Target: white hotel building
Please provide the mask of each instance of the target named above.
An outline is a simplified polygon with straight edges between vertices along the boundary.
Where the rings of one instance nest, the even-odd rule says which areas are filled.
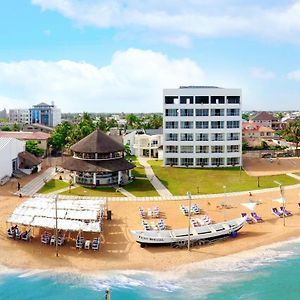
[[[163,124],[164,142],[163,149],[164,165],[184,167],[213,167],[240,166],[242,157],[241,110],[241,89],[229,89],[206,86],[188,86],[177,89],[164,89],[163,93],[164,103],[164,120]]]

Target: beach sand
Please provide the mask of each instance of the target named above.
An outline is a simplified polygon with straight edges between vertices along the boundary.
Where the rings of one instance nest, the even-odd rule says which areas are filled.
[[[231,254],[295,237],[300,236],[300,210],[297,205],[300,200],[300,188],[286,189],[285,194],[288,202],[286,206],[294,215],[286,219],[286,226],[283,228],[283,220],[271,214],[271,207],[280,206],[279,202],[274,202],[270,199],[280,197],[279,189],[274,192],[253,193],[252,200],[259,200],[263,203],[258,205],[256,210],[258,214],[262,216],[265,222],[260,224],[245,225],[236,238],[232,238],[210,245],[193,247],[189,253],[186,249],[174,249],[168,246],[162,247],[150,247],[142,248],[132,239],[129,230],[134,229],[142,229],[141,220],[137,209],[141,206],[145,209],[158,206],[163,215],[166,225],[173,229],[186,227],[188,219],[179,210],[179,204],[189,205],[187,201],[125,202],[112,202],[108,204],[108,209],[112,210],[112,220],[105,220],[102,245],[100,252],[94,252],[90,250],[76,250],[74,240],[59,248],[59,257],[55,257],[55,247],[41,244],[38,229],[34,231],[35,238],[30,242],[10,240],[6,236],[6,230],[8,226],[5,221],[19,203],[27,199],[12,196],[9,186],[5,188],[6,196],[3,192],[3,186],[0,191],[0,264],[13,268],[65,270],[77,272],[94,272],[100,270],[127,269],[142,270],[167,270],[180,265]],[[229,209],[220,209],[216,207],[224,200],[224,195],[210,199],[191,200],[196,203],[203,209],[201,215],[207,214],[216,222],[239,217],[241,212],[250,212],[239,203],[248,202],[249,196],[249,195],[226,196],[226,203],[234,207]],[[83,235],[88,239],[94,236]]]

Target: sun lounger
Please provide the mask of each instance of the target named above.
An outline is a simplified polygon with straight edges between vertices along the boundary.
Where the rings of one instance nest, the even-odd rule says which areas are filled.
[[[30,230],[28,231],[24,231],[26,232],[21,233],[20,238],[25,241],[29,241],[30,239]]]
[[[92,250],[97,251],[95,250],[99,250],[100,244],[100,239],[99,238],[95,238],[92,243]]]
[[[253,223],[253,219],[248,216],[247,213],[241,213],[241,217],[245,218],[245,219],[248,224],[252,224]]]
[[[279,217],[283,217],[283,213],[277,210],[279,209],[276,208],[272,208],[272,213],[277,216]]]
[[[263,219],[259,216],[255,213],[257,212],[251,212],[251,216],[254,221],[258,223],[259,222],[263,222]]]
[[[9,228],[7,231],[7,235],[9,238],[13,238],[14,240],[15,236],[15,229],[13,228]]]
[[[280,210],[278,210],[284,214],[284,215],[288,217],[288,216],[292,216],[292,213],[284,208],[285,207],[280,207]]]
[[[84,238],[82,237],[77,237],[76,242],[76,249],[82,249],[84,245]]]

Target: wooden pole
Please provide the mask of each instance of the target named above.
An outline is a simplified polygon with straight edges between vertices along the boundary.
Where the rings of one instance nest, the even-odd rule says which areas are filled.
[[[189,199],[189,207],[188,222],[188,251],[190,251],[190,232],[191,228],[190,227],[191,211],[191,193],[189,192],[187,192],[187,195]]]

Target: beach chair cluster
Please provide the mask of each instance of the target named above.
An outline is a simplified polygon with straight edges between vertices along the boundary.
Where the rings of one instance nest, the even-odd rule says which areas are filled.
[[[213,222],[213,220],[207,215],[204,216],[200,218],[193,218],[190,220],[192,227],[198,227],[212,224]]]
[[[200,214],[201,211],[197,204],[193,204],[191,207],[191,213],[194,214]],[[180,204],[180,209],[182,213],[186,216],[190,215],[189,214],[189,208],[187,206],[181,205]]]
[[[148,210],[146,212],[143,207],[139,207],[139,213],[141,218],[159,218],[160,216],[160,211],[158,207],[154,207],[153,210],[150,208],[146,209]]]
[[[50,232],[45,231],[41,236],[41,243],[45,245],[49,244],[50,245],[56,245],[56,236],[49,233]],[[57,239],[57,242],[58,246],[62,246],[65,242],[65,233],[59,232]]]
[[[22,232],[20,230],[17,225],[10,227],[7,231],[7,236],[12,239],[19,240],[30,241],[31,236],[30,234],[31,230],[26,230]]]
[[[246,222],[249,224],[258,223],[263,222],[263,220],[259,215],[258,216],[256,212],[251,212],[249,216],[247,213],[241,213],[241,217],[245,218]]]
[[[91,249],[95,251],[100,249],[100,238],[95,238],[91,241],[89,240],[85,240],[84,237],[78,235],[76,239],[76,249],[83,249],[87,250]]]
[[[147,221],[143,220],[142,219],[142,224],[144,228],[144,230],[148,231],[151,230],[166,230],[166,224],[165,224],[163,219],[159,219],[157,223],[153,221],[150,222],[150,225]]]
[[[282,218],[283,217],[285,216],[286,217],[292,216],[292,213],[284,208],[285,207],[280,206],[282,207],[280,207],[277,209],[276,207],[271,209],[272,213],[278,217]]]

